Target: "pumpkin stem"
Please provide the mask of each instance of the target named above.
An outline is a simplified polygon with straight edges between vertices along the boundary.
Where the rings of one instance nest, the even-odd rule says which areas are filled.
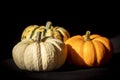
[[[45,28],[44,32],[43,30],[43,35],[41,36],[45,36],[46,31],[52,27],[52,22],[51,21],[47,21]]]
[[[90,34],[91,32],[90,31],[86,31],[85,38],[86,41],[90,40]]]
[[[50,29],[52,25],[52,22],[51,21],[47,21],[46,26],[46,30]]]
[[[37,42],[39,43],[41,40],[41,33],[43,32],[37,32],[36,39]]]

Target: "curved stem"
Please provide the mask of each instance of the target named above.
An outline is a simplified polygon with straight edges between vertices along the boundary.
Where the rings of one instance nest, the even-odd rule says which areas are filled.
[[[91,32],[90,31],[86,31],[85,37],[85,41],[91,40],[90,39],[90,34]]]

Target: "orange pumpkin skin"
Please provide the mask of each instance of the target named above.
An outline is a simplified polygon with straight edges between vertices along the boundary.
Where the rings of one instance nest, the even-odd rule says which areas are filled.
[[[99,35],[98,34],[94,34],[90,35],[90,31],[88,31],[87,30],[86,35],[76,35],[68,39],[65,43],[67,45],[68,49],[68,62],[69,60],[70,64],[73,64],[77,66],[86,67],[90,67],[101,66],[107,63],[111,58],[113,54],[113,46],[111,41],[109,41],[111,40],[107,38]]]

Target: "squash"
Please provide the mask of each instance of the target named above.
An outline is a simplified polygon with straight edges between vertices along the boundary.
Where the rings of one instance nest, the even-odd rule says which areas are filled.
[[[26,39],[19,42],[13,47],[12,54],[13,59],[15,63],[18,67],[19,68],[23,70],[34,71],[49,71],[53,70],[58,69],[65,63],[67,56],[67,48],[63,42],[61,40],[53,38],[54,37],[45,37],[41,39],[40,34],[38,35],[37,33],[35,41],[29,38],[30,39]],[[42,32],[37,32],[40,33]],[[43,33],[42,34],[43,36]]]
[[[63,41],[66,41],[69,37],[70,39],[70,32],[69,34],[68,30],[65,29],[65,28],[57,26],[52,26],[52,22],[51,21],[47,21],[46,26],[45,26],[31,25],[25,28],[23,31],[21,38],[21,40],[23,40],[27,38],[31,38],[31,39],[35,40],[35,35],[36,37],[37,32],[43,32],[43,30],[45,35],[43,36],[51,36],[55,38],[59,39]],[[29,35],[34,35],[32,37]]]
[[[73,36],[67,40],[65,42],[66,46],[67,44],[68,50],[68,61],[71,65],[72,64],[76,66],[83,67],[96,67],[105,65],[111,58],[113,54],[114,49],[113,48],[112,42],[106,37],[104,37],[98,34],[94,34],[90,35],[90,31],[86,31],[86,34],[84,35],[77,35]]]

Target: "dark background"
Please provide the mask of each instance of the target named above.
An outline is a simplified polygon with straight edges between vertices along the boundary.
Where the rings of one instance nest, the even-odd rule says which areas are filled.
[[[43,73],[43,79],[48,77],[51,79],[53,79],[49,77],[54,75],[59,78],[58,75],[63,76],[63,75],[65,76],[64,78],[65,80],[65,77],[70,78],[70,74],[74,76],[71,76],[71,80],[74,79],[79,78],[79,76],[82,76],[81,78],[89,79],[89,77],[93,76],[92,77],[92,79],[96,79],[95,75],[98,74],[97,77],[98,75],[97,79],[111,78],[115,77],[118,78],[120,77],[118,76],[116,76],[119,71],[120,63],[119,64],[120,50],[119,51],[120,43],[120,32],[119,25],[120,27],[119,21],[119,17],[117,12],[112,13],[108,12],[107,13],[103,11],[102,13],[98,14],[82,14],[75,16],[76,15],[70,16],[66,15],[62,16],[45,16],[38,14],[40,15],[29,15],[11,14],[3,16],[2,21],[3,21],[2,23],[3,25],[1,31],[2,31],[1,36],[1,41],[2,45],[0,60],[1,58],[2,64],[2,71],[5,72],[5,71],[10,75],[12,73],[11,66],[11,65],[13,66],[14,65],[12,61],[12,63],[8,61],[6,63],[6,60],[12,59],[12,48],[20,41],[22,32],[27,26],[32,25],[45,25],[47,21],[52,21],[54,27],[55,26],[60,26],[66,28],[69,32],[71,36],[77,35],[78,34],[82,35],[85,34],[86,30],[90,30],[92,35],[94,33],[107,37],[113,42],[114,48],[114,56],[108,65],[104,67],[100,68],[94,68],[91,70],[88,69],[88,73],[87,70],[83,69],[77,69],[74,71],[78,70],[78,72],[73,73],[70,71],[74,69],[71,68],[67,70],[69,71],[65,71],[65,69],[58,71],[49,73]],[[32,74],[34,75],[38,75],[35,77],[39,76],[39,73],[35,73],[30,74],[29,72],[30,77]],[[88,78],[86,76],[87,73],[92,74],[88,76]],[[15,79],[20,76],[19,72],[17,72],[17,74],[19,74]],[[66,73],[61,73],[61,71],[64,72],[68,72]],[[14,76],[16,73],[16,72],[13,72]],[[79,74],[81,75],[78,76],[78,73]],[[109,75],[107,74],[110,73]],[[14,77],[9,77],[12,78]],[[40,73],[41,75],[42,73]],[[113,77],[111,77],[112,75]]]

